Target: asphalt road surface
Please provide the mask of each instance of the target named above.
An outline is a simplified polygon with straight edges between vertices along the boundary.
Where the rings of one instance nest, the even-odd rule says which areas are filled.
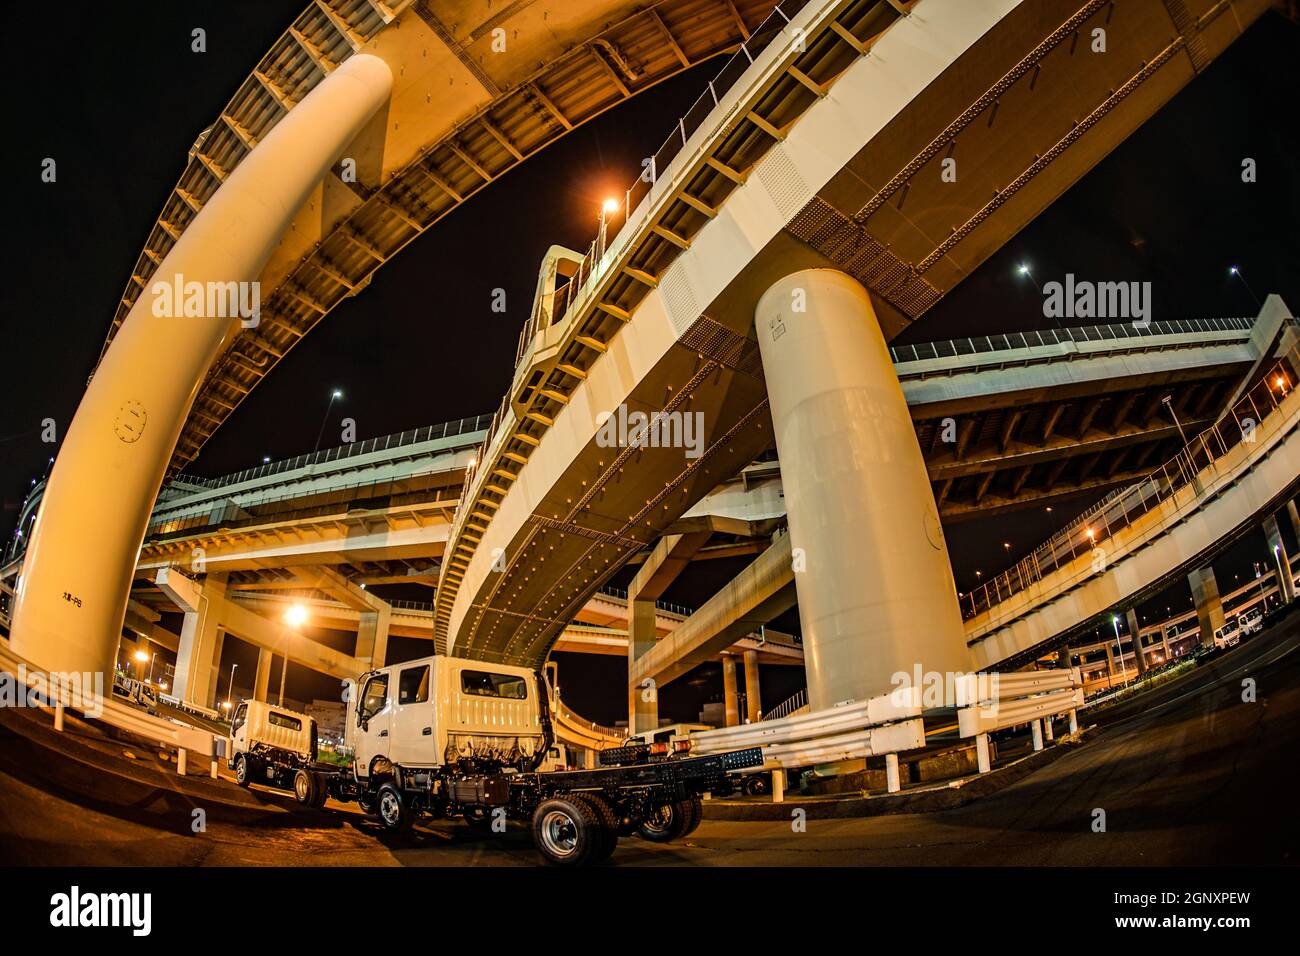
[[[625,837],[608,865],[619,866],[1036,865],[1059,866],[1253,864],[1294,864],[1300,857],[1300,817],[1295,812],[1300,719],[1300,614],[1190,673],[1093,718],[1100,729],[1081,746],[1006,788],[959,808],[937,812],[807,821],[803,833],[785,821],[731,822],[707,819],[687,841],[664,847]],[[290,795],[265,793],[266,800],[282,802],[288,812],[257,826],[212,822],[202,834],[160,831],[105,804],[91,810],[23,779],[10,764],[0,776],[0,861],[36,865],[272,865],[531,866],[540,863],[524,825],[512,824],[504,834],[480,833],[458,820],[422,824],[410,835],[394,839],[353,807],[330,803],[325,811],[296,811]],[[1099,811],[1104,813],[1104,833],[1094,830]],[[786,803],[792,814],[799,806],[797,793]],[[1253,681],[1255,701],[1242,700]]]

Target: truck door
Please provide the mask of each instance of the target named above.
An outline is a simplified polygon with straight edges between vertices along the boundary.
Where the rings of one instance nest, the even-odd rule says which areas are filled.
[[[431,691],[431,666],[426,662],[400,668],[397,674],[397,692],[393,714],[390,748],[391,759],[396,763],[410,767],[440,765],[442,755],[436,752],[436,737],[434,733],[434,703]]]
[[[380,755],[388,756],[392,709],[389,700],[389,672],[378,672],[367,678],[361,687],[356,714],[356,734],[355,757],[359,775],[368,777],[371,762],[374,757]]]
[[[230,738],[231,742],[228,757],[233,760],[235,754],[247,751],[247,718],[248,704],[246,700],[238,705],[232,718]]]

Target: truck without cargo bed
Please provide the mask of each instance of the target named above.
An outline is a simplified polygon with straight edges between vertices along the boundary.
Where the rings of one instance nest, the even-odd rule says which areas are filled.
[[[293,790],[300,803],[318,807],[327,797],[356,802],[392,831],[408,830],[420,815],[461,816],[474,825],[499,830],[507,819],[530,821],[534,844],[549,863],[574,866],[608,858],[620,837],[634,833],[660,843],[692,833],[702,817],[702,794],[728,795],[736,788],[735,772],[763,764],[759,748],[691,758],[688,742],[647,744],[602,752],[598,769],[541,771],[554,744],[545,683],[538,674],[526,668],[439,655],[368,672],[349,685],[346,735],[355,757],[346,769],[316,764],[315,754],[258,736],[263,729],[272,737],[273,721],[232,739],[231,753],[257,767],[292,768]]]

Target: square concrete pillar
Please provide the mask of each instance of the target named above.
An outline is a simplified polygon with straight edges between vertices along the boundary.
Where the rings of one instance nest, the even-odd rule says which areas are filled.
[[[729,727],[738,726],[740,722],[737,694],[736,660],[734,656],[728,654],[722,656],[722,661],[724,692],[725,726]]]
[[[1188,577],[1195,603],[1200,631],[1200,642],[1203,646],[1212,647],[1215,632],[1225,625],[1225,617],[1219,591],[1212,565],[1191,572]]]
[[[267,702],[271,667],[273,655],[268,649],[259,648],[253,691],[253,699],[263,702]]]
[[[1270,554],[1274,563],[1274,567],[1283,604],[1289,603],[1295,598],[1296,588],[1289,558],[1276,515],[1268,515],[1262,524]]]
[[[657,641],[656,622],[656,606],[654,600],[640,600],[630,599],[629,620],[628,663],[630,672],[633,664],[643,655],[651,650]],[[657,687],[647,679],[647,686],[633,686],[629,678],[629,733],[633,734],[657,729],[659,720],[657,694]]]
[[[391,607],[385,605],[375,610],[361,611],[359,621],[355,657],[364,662],[370,667],[375,668],[383,667],[385,663],[391,613]]]
[[[1146,672],[1147,666],[1141,643],[1139,621],[1135,609],[1128,609],[1126,613],[1126,621],[1130,634],[1136,662],[1137,672],[1139,676]]]
[[[206,707],[212,707],[216,699],[221,652],[223,640],[219,624],[221,607],[225,601],[226,581],[224,575],[210,574],[203,582],[197,606],[185,612],[178,649],[173,692],[180,700]]]
[[[760,679],[757,650],[746,650],[743,657],[745,678],[747,719],[751,723],[758,723],[762,718]]]

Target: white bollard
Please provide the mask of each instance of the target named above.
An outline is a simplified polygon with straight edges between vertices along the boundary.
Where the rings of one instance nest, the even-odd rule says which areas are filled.
[[[777,769],[772,771],[772,803],[783,803],[786,785],[786,773],[784,769]]]
[[[212,756],[210,762],[210,775],[211,779],[218,779],[218,759],[216,756]]]
[[[54,730],[57,732],[63,732],[64,728],[64,708],[62,702],[56,702],[54,714]]]
[[[1033,751],[1041,751],[1043,748],[1043,734],[1041,720],[1035,720],[1030,723],[1032,737]]]
[[[1045,739],[1048,741],[1054,741],[1053,718],[1051,715],[1043,719]]]
[[[1077,711],[1075,709],[1071,709],[1068,714],[1069,722],[1069,732],[1072,734],[1077,733],[1078,729]]]
[[[897,753],[888,753],[886,757],[887,789],[888,793],[897,793],[901,788],[899,760]]]
[[[987,734],[980,734],[976,736],[976,745],[978,772],[982,774],[990,772],[991,767],[989,739]]]
[[[183,748],[177,750],[177,775],[186,776],[187,758],[187,751]]]

